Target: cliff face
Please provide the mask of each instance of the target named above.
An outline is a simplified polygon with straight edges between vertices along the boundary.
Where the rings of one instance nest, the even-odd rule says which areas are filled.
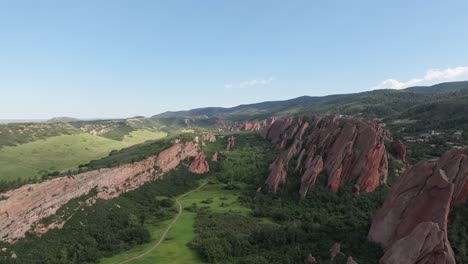
[[[209,172],[209,167],[208,163],[206,159],[206,155],[202,152],[201,152],[197,154],[193,162],[190,164],[189,169],[190,172],[198,174],[203,174]]]
[[[141,186],[146,182],[159,178],[162,174],[175,168],[185,158],[197,155],[198,151],[197,145],[192,142],[183,144],[178,143],[163,151],[157,156],[153,156],[141,161],[112,168],[101,169],[80,174],[69,177],[62,177],[36,184],[29,184],[2,194],[7,198],[0,201],[0,236],[3,241],[12,242],[21,237],[42,219],[54,214],[62,206],[72,199],[89,193],[95,187],[97,191],[97,198],[110,199]]]
[[[332,116],[318,117],[311,114],[297,118],[271,118],[266,121],[262,135],[276,145],[277,149],[285,149],[270,167],[270,174],[265,183],[275,192],[279,185],[285,181],[289,163],[293,157],[297,157],[296,169],[302,173],[300,191],[303,198],[307,193],[310,187],[314,185],[317,177],[323,172],[327,173],[328,188],[336,192],[340,186],[347,182],[356,184],[360,191],[370,192],[374,190],[382,183],[386,182],[388,170],[388,159],[383,139],[392,140],[379,124],[349,117],[342,117]]]
[[[377,212],[373,219],[371,228],[368,236],[370,240],[381,244],[386,251],[380,261],[381,264],[408,263],[428,264],[433,263],[455,263],[454,254],[447,238],[447,232],[448,214],[453,206],[467,201],[468,195],[468,146],[462,149],[447,151],[437,162],[421,162],[409,168],[400,176],[388,195],[382,207]]]

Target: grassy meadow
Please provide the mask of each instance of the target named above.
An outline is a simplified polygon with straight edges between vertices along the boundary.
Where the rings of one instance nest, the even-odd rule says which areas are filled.
[[[194,239],[195,235],[194,224],[196,213],[186,209],[192,206],[203,207],[209,207],[211,211],[220,212],[227,212],[232,211],[242,213],[247,213],[252,210],[243,206],[238,201],[238,197],[240,190],[224,190],[222,184],[209,184],[181,199],[180,200],[184,208],[183,213],[171,229],[166,238],[154,251],[140,259],[135,260],[130,263],[150,264],[148,263],[189,263],[204,263],[194,250],[190,249],[187,244]],[[147,226],[151,231],[151,242],[149,243],[137,246],[127,251],[109,258],[102,259],[100,263],[105,264],[115,264],[145,252],[149,248],[158,241],[164,230],[171,221],[166,221],[162,223],[154,226]]]
[[[37,177],[46,172],[59,171],[74,167],[87,162],[107,156],[111,150],[117,150],[150,140],[155,140],[163,138],[167,135],[165,132],[158,132],[146,130],[136,130],[125,136],[122,141],[114,140],[85,133],[68,135],[60,135],[15,146],[4,147],[0,149],[0,180],[12,181],[18,179],[24,179]]]

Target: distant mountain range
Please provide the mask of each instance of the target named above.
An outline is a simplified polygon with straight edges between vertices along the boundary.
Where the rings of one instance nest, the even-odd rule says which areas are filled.
[[[455,100],[456,105],[455,108],[460,107],[467,100],[468,90],[468,81],[444,83],[431,86],[422,86],[412,87],[400,90],[389,89],[377,90],[351,94],[346,94],[332,95],[320,97],[304,96],[288,100],[280,101],[273,101],[242,105],[230,108],[214,107],[199,108],[185,111],[166,112],[152,117],[154,118],[187,117],[207,116],[205,117],[217,117],[229,120],[235,121],[257,119],[262,119],[272,115],[285,115],[309,111],[319,114],[346,114],[360,116],[367,118],[384,118],[397,115],[429,103],[445,103],[449,100]]]

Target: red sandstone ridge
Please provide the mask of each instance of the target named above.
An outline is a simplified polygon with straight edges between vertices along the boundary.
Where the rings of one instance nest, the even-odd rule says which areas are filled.
[[[123,193],[137,188],[147,182],[159,178],[163,173],[173,169],[184,159],[197,155],[198,151],[197,145],[192,142],[178,143],[163,151],[157,156],[153,156],[141,161],[112,168],[101,169],[79,174],[72,177],[62,177],[36,184],[29,184],[2,194],[6,199],[0,201],[0,236],[4,242],[12,242],[21,237],[42,219],[54,214],[62,206],[72,199],[86,194],[95,188],[97,192],[97,198],[110,199],[118,196]],[[41,226],[39,232],[46,232],[49,227]]]
[[[246,121],[239,123],[235,123],[235,128],[236,126],[237,131],[259,131],[262,127],[262,125],[258,122],[251,122]]]
[[[232,136],[228,138],[228,142],[226,147],[226,151],[227,149],[228,151],[233,148],[235,144],[235,140],[234,136]]]
[[[262,136],[271,141],[277,148],[285,150],[270,167],[270,174],[265,183],[275,192],[279,185],[285,181],[289,162],[293,157],[297,157],[296,169],[302,173],[300,193],[304,197],[323,170],[328,176],[328,188],[336,192],[340,186],[347,182],[358,185],[360,191],[369,192],[373,191],[382,183],[386,182],[388,171],[388,157],[385,149],[384,140],[390,137],[379,124],[350,117],[327,116],[319,117],[312,115],[305,115],[297,118],[271,118],[265,121],[265,127],[262,132]]]
[[[208,132],[207,134],[202,137],[202,140],[210,142],[216,142],[216,137],[213,132]]]
[[[216,162],[218,162],[218,152],[215,152],[212,157],[211,160],[211,161]]]
[[[190,172],[198,174],[203,174],[209,172],[209,166],[207,160],[206,162],[206,157],[204,153],[203,152],[199,152],[195,157],[194,161],[190,164],[189,169]]]
[[[447,218],[450,210],[454,205],[465,203],[468,197],[468,147],[447,151],[437,162],[420,162],[406,170],[399,178],[390,191],[382,207],[377,212],[373,219],[371,228],[368,236],[370,240],[381,244],[384,248],[385,254],[380,260],[381,264],[405,263],[410,264],[455,263],[454,254],[447,238]]]

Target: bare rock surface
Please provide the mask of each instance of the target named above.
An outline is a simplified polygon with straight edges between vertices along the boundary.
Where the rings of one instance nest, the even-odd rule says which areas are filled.
[[[94,188],[97,192],[96,198],[111,199],[136,188],[149,181],[159,178],[165,173],[175,168],[185,158],[198,155],[198,146],[192,142],[183,143],[177,143],[156,156],[149,157],[141,161],[131,164],[127,164],[112,168],[101,169],[78,174],[71,177],[60,177],[36,184],[29,184],[2,194],[6,199],[0,201],[0,236],[4,242],[12,242],[21,237],[35,225],[40,233],[46,232],[48,228],[37,224],[40,220],[56,213],[58,209],[72,199],[88,194]],[[61,227],[59,222],[56,227]]]
[[[234,136],[232,136],[228,138],[228,141],[226,146],[226,150],[228,150],[228,151],[232,149],[233,148],[235,144],[235,140]]]
[[[209,132],[202,137],[202,140],[210,142],[216,142],[216,137],[213,132],[209,131],[211,132]]]
[[[337,191],[343,184],[348,183],[356,184],[361,192],[373,192],[381,183],[386,183],[388,172],[388,157],[385,147],[384,140],[391,138],[378,123],[372,122],[350,117],[327,116],[319,117],[311,114],[293,118],[271,118],[265,121],[265,125],[261,135],[275,144],[277,149],[285,150],[270,167],[270,174],[265,183],[275,192],[279,185],[285,181],[289,162],[293,157],[297,157],[296,170],[302,173],[300,193],[303,198],[321,174],[327,175],[327,187],[333,191]]]
[[[341,253],[341,244],[339,243],[335,243],[330,247],[329,251],[331,256],[332,261],[335,258],[337,254]]]
[[[309,254],[305,262],[307,264],[317,264],[317,262],[315,258],[312,254]]]
[[[385,254],[379,262],[383,264],[400,263],[416,263],[420,264],[439,263],[455,263],[454,254],[447,237],[448,214],[454,205],[465,203],[468,197],[468,147],[447,151],[440,159],[435,162],[422,161],[404,171],[390,191],[382,207],[375,214],[368,237],[370,240],[381,244],[385,250]]]
[[[215,152],[212,157],[211,160],[211,161],[216,162],[218,162],[218,152]]]
[[[206,155],[202,152],[199,152],[195,157],[195,158],[191,164],[190,163],[189,170],[190,172],[198,174],[203,174],[209,172],[209,167],[208,163],[206,159]]]

